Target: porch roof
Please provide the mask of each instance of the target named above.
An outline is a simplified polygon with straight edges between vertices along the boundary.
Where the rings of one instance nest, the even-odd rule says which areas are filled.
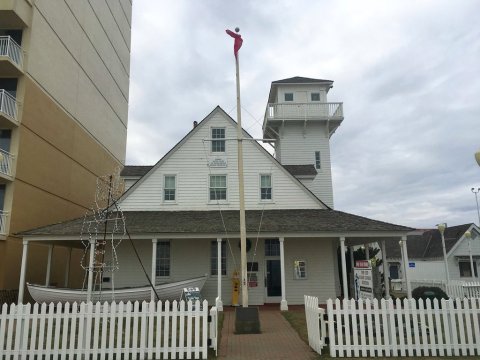
[[[400,236],[414,229],[404,226],[392,224],[334,210],[318,209],[290,209],[288,210],[264,210],[247,210],[246,215],[246,222],[247,232],[254,233],[311,233],[319,232],[346,233],[352,232],[369,233],[398,232]],[[228,233],[239,233],[239,210],[234,210],[217,211],[127,211],[123,213],[126,220],[126,226],[130,234],[160,234],[164,233],[189,234],[225,233],[225,228]],[[17,234],[24,237],[33,236],[75,236],[81,233],[84,217],[73,220],[42,227]]]

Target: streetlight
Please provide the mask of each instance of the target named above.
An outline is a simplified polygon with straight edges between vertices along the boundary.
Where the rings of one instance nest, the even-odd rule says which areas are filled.
[[[444,258],[445,272],[447,281],[447,285],[449,284],[450,280],[450,278],[448,268],[447,256],[446,251],[445,244],[444,233],[446,226],[445,222],[440,224],[438,224],[437,227],[441,235],[443,252]]]
[[[471,274],[472,278],[475,278],[475,274],[473,260],[471,248],[471,233],[470,231],[466,231],[464,235],[468,240],[469,253],[471,269]]]
[[[476,189],[472,187],[471,190],[475,195],[477,210],[478,222],[479,227],[480,225],[480,215],[478,199],[478,194],[480,190],[480,187]]]

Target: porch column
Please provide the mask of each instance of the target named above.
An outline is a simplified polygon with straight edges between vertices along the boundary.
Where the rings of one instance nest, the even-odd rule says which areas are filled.
[[[93,287],[94,267],[95,254],[96,248],[96,244],[94,239],[90,239],[89,241],[90,245],[89,262],[88,284],[87,293],[87,302],[91,302],[92,296]]]
[[[342,274],[343,288],[343,294],[345,299],[349,298],[348,294],[347,273],[346,264],[346,260],[345,249],[346,251],[345,244],[345,237],[341,236],[343,237],[340,237],[341,257]]]
[[[279,239],[280,249],[280,256],[281,278],[281,284],[282,298],[280,306],[280,310],[282,311],[286,311],[288,310],[288,306],[286,298],[286,294],[285,275],[285,269],[284,248],[284,237],[280,237]]]
[[[222,265],[221,267],[222,261],[222,250],[221,252],[222,246],[222,238],[217,238],[217,297],[215,302],[217,310],[219,311],[223,311],[222,292],[222,285],[221,283],[222,279]]]
[[[158,239],[152,239],[152,256],[151,275],[151,281],[154,286],[155,286],[156,278],[156,273],[157,253],[157,245]],[[152,288],[151,291],[151,301],[155,301],[156,296],[155,292]]]
[[[46,275],[45,286],[49,286],[50,285],[51,269],[52,260],[53,250],[53,246],[51,243],[48,247],[48,253],[47,264]]]
[[[64,282],[64,287],[68,287],[69,279],[70,267],[72,251],[72,247],[68,248],[68,255],[66,261],[65,271]]]
[[[23,303],[24,291],[25,283],[26,271],[27,263],[28,251],[28,247],[29,243],[28,240],[23,240],[23,249],[21,266],[21,270],[19,284],[18,304],[22,304]]]
[[[370,260],[369,244],[367,242],[365,245],[364,243],[365,251],[365,260],[368,260],[366,261]]]
[[[402,258],[404,273],[404,277],[406,285],[407,294],[407,298],[411,299],[411,288],[410,281],[408,275],[408,255],[406,243],[407,237],[403,235],[400,244],[402,252]]]
[[[388,299],[390,298],[390,288],[389,273],[387,261],[387,256],[386,251],[385,240],[382,240],[381,243],[382,260],[383,264],[384,284],[385,288],[385,298]]]
[[[353,270],[355,266],[354,259],[354,254],[355,248],[354,246],[350,246],[349,249],[350,255],[350,259],[352,274],[353,272]]]

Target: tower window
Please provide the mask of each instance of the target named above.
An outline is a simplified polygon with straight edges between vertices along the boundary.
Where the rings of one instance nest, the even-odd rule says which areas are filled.
[[[211,131],[212,136],[211,149],[212,152],[225,152],[225,128],[212,128]],[[224,139],[222,140],[214,140],[216,139]]]
[[[320,151],[315,151],[315,168],[317,169],[321,169],[321,162]]]
[[[320,93],[311,93],[311,101],[320,101]]]
[[[284,100],[287,101],[293,101],[293,93],[285,93],[284,96]]]

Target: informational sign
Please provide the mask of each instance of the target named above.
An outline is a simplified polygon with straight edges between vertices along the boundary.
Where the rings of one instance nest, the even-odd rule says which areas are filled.
[[[374,299],[372,269],[368,260],[360,260],[355,262],[356,267],[354,267],[354,283],[355,299]]]
[[[209,167],[214,168],[226,168],[227,166],[227,157],[225,156],[210,156],[208,160],[209,162]]]
[[[248,272],[247,275],[248,283],[248,287],[251,288],[258,287],[258,282],[257,273],[255,272]]]
[[[183,289],[181,298],[182,300],[196,302],[194,301],[198,300],[202,301],[202,297],[200,291],[198,287],[192,287],[188,288],[185,288]]]
[[[409,262],[409,268],[415,268],[415,262]]]

